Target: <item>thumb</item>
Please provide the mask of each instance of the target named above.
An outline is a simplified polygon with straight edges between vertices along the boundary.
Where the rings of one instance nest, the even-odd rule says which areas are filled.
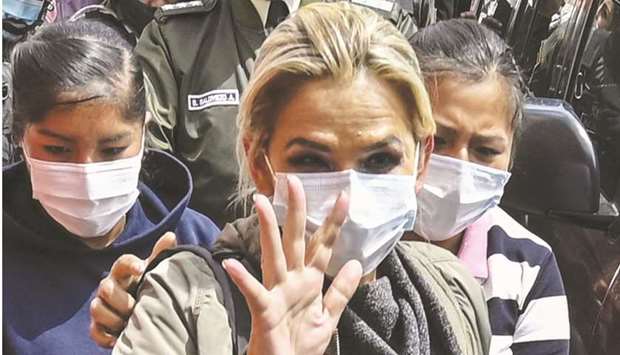
[[[146,263],[148,264],[159,255],[162,251],[176,247],[177,243],[176,239],[176,235],[172,232],[167,232],[158,240],[152,250],[151,255],[147,258]]]

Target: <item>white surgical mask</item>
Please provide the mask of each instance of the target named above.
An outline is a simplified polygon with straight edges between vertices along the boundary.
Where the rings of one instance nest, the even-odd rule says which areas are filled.
[[[3,18],[11,17],[23,20],[28,24],[34,23],[38,18],[43,6],[43,1],[35,0],[3,0]]]
[[[415,189],[416,175],[376,174],[361,173],[351,170],[338,172],[295,174],[301,181],[305,192],[307,209],[306,228],[309,233],[314,233],[322,224],[333,208],[338,197],[343,190],[349,194],[349,205],[346,219],[332,250],[332,255],[326,273],[333,278],[346,262],[355,259],[361,263],[364,275],[373,271],[395,247],[405,231],[412,230],[417,210]],[[278,223],[282,226],[286,221],[288,193],[286,174],[277,172],[273,204]]]
[[[430,241],[444,241],[460,233],[478,219],[488,210],[498,205],[503,194],[504,188],[510,177],[510,172],[500,170],[461,160],[439,155],[433,154],[430,160],[424,185],[418,196],[418,216],[414,229],[416,234]]]
[[[138,155],[130,158],[104,162],[82,164],[53,162],[38,160],[30,157],[24,149],[24,154],[29,168],[34,199],[38,200],[49,215],[71,233],[84,238],[90,238],[102,236],[109,232],[131,208],[139,195],[138,182],[143,152],[143,147]]]

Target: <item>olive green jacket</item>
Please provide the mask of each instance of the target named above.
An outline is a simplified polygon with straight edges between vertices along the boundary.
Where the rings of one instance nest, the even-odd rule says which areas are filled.
[[[191,354],[232,355],[232,338],[226,310],[223,304],[222,291],[206,261],[190,252],[180,252],[162,262],[147,274],[140,289],[136,306],[124,332],[120,336],[113,354]],[[488,354],[490,338],[490,328],[485,300],[481,287],[450,252],[425,242],[400,242],[398,246],[416,268],[427,275],[427,279],[433,287],[445,310],[463,354],[479,355]],[[257,265],[260,253],[258,221],[255,215],[227,225],[216,243],[214,252],[228,251],[243,255],[249,265]]]

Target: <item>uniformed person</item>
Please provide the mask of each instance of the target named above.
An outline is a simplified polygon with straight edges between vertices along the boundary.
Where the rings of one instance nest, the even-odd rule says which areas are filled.
[[[237,130],[235,122],[239,100],[247,84],[257,51],[272,28],[298,7],[317,0],[198,0],[162,6],[155,14],[155,20],[146,27],[136,49],[145,73],[149,108],[154,117],[150,128],[149,144],[154,147],[170,151],[188,166],[193,176],[195,191],[192,198],[191,206],[207,215],[221,226],[243,214],[242,208],[231,208],[231,196],[237,182],[237,163],[233,152]],[[414,4],[409,0],[350,0],[354,3],[372,8],[390,18],[408,38],[417,30],[412,15]]]

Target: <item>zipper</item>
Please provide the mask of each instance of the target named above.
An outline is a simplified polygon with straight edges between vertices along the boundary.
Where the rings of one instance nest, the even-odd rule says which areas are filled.
[[[335,337],[336,353],[336,355],[340,355],[340,350],[339,335],[338,328],[336,328],[334,333]]]

